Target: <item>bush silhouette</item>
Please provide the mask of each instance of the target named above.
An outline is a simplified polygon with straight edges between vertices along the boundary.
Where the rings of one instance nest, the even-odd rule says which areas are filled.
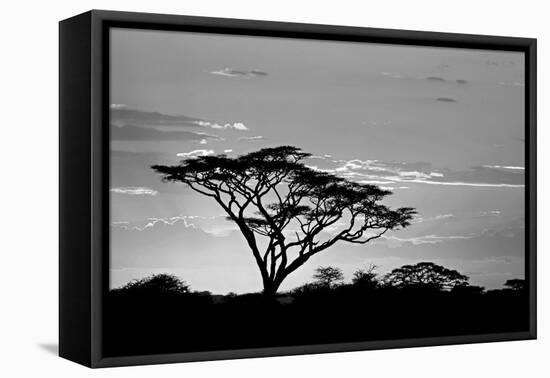
[[[118,289],[115,289],[115,292],[144,293],[142,294],[186,294],[190,292],[190,289],[186,282],[181,280],[174,275],[168,274],[156,274],[140,279],[133,280],[124,286]]]
[[[353,273],[352,284],[366,289],[374,289],[379,286],[379,282],[377,276],[378,276],[375,271],[377,267],[376,265],[371,265],[364,269],[358,269]]]
[[[353,342],[445,336],[483,334],[527,331],[529,324],[528,294],[521,287],[519,279],[506,281],[506,288],[486,291],[478,286],[467,285],[467,277],[457,272],[431,263],[420,263],[399,268],[389,273],[412,286],[383,284],[377,279],[373,266],[357,270],[350,283],[342,283],[340,269],[336,267],[323,267],[322,273],[330,272],[327,280],[308,283],[289,292],[272,296],[256,293],[218,295],[203,291],[192,291],[185,282],[172,275],[164,274],[146,277],[109,292],[104,307],[104,353],[108,356],[141,355],[160,353],[170,353]],[[419,277],[418,266],[432,273],[429,280]]]
[[[508,288],[514,290],[520,291],[525,289],[525,280],[521,279],[509,279],[511,280],[507,280],[504,285]]]

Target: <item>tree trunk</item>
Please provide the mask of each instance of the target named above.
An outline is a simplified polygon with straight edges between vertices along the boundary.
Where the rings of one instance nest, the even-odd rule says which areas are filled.
[[[266,296],[270,296],[271,297],[275,296],[279,287],[281,283],[275,280],[264,280],[263,283],[264,288],[262,293]]]

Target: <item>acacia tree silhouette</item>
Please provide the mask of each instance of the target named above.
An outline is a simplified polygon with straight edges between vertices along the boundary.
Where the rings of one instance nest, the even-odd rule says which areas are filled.
[[[431,262],[421,262],[414,265],[405,265],[392,271],[386,275],[384,280],[387,285],[399,288],[430,288],[440,290],[450,290],[459,287],[467,286],[469,278],[455,270],[449,269]]]
[[[380,237],[389,230],[407,226],[415,213],[414,209],[407,207],[392,210],[378,203],[391,192],[372,185],[355,183],[326,172],[315,170],[306,166],[302,161],[310,155],[291,145],[272,148],[267,148],[234,158],[225,155],[207,156],[184,159],[176,166],[155,165],[151,168],[161,174],[164,182],[181,182],[196,192],[211,198],[219,204],[227,214],[227,218],[235,223],[244,237],[254,257],[261,274],[264,294],[271,295],[276,293],[283,280],[314,255],[330,247],[339,241],[364,244]],[[325,232],[329,227],[333,228],[330,233]]]
[[[341,269],[339,268],[329,266],[327,267],[323,267],[319,266],[321,267],[316,268],[315,273],[313,277],[316,281],[317,284],[323,287],[332,288],[337,284],[343,281],[344,275]]]
[[[504,286],[509,289],[513,290],[520,291],[525,289],[525,280],[523,279],[510,279],[505,282]]]

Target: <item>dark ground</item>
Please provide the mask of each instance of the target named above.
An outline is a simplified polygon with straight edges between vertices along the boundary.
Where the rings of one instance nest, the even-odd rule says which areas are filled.
[[[481,292],[472,288],[460,288],[451,292],[424,288],[397,289],[388,287],[376,288],[349,284],[333,288],[321,287],[296,291],[271,298],[256,294],[213,296],[208,293],[189,292],[185,293],[121,290],[113,290],[106,296],[104,320],[104,356],[118,356],[302,345],[442,336],[465,335],[528,331],[528,300],[525,290],[504,289]]]

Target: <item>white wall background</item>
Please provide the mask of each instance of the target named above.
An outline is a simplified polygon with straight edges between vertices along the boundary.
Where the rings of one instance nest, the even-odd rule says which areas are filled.
[[[543,376],[550,371],[547,360],[548,356],[550,331],[545,320],[549,313],[549,300],[545,297],[550,280],[550,261],[545,255],[550,243],[546,236],[550,221],[539,215],[539,341],[534,341],[347,353],[110,369],[93,371],[56,357],[57,325],[58,156],[57,107],[58,21],[93,8],[119,10],[361,26],[436,31],[535,37],[539,39],[539,117],[539,214],[550,213],[550,202],[544,193],[549,183],[550,150],[544,148],[550,141],[547,127],[549,94],[550,29],[545,1],[465,0],[452,2],[437,0],[348,1],[342,0],[328,2],[288,0],[267,1],[239,0],[137,0],[25,1],[5,1],[2,7],[0,92],[2,96],[0,206],[1,237],[0,310],[0,375],[7,377],[98,377],[252,377],[309,376],[322,377],[347,376],[498,377]]]

